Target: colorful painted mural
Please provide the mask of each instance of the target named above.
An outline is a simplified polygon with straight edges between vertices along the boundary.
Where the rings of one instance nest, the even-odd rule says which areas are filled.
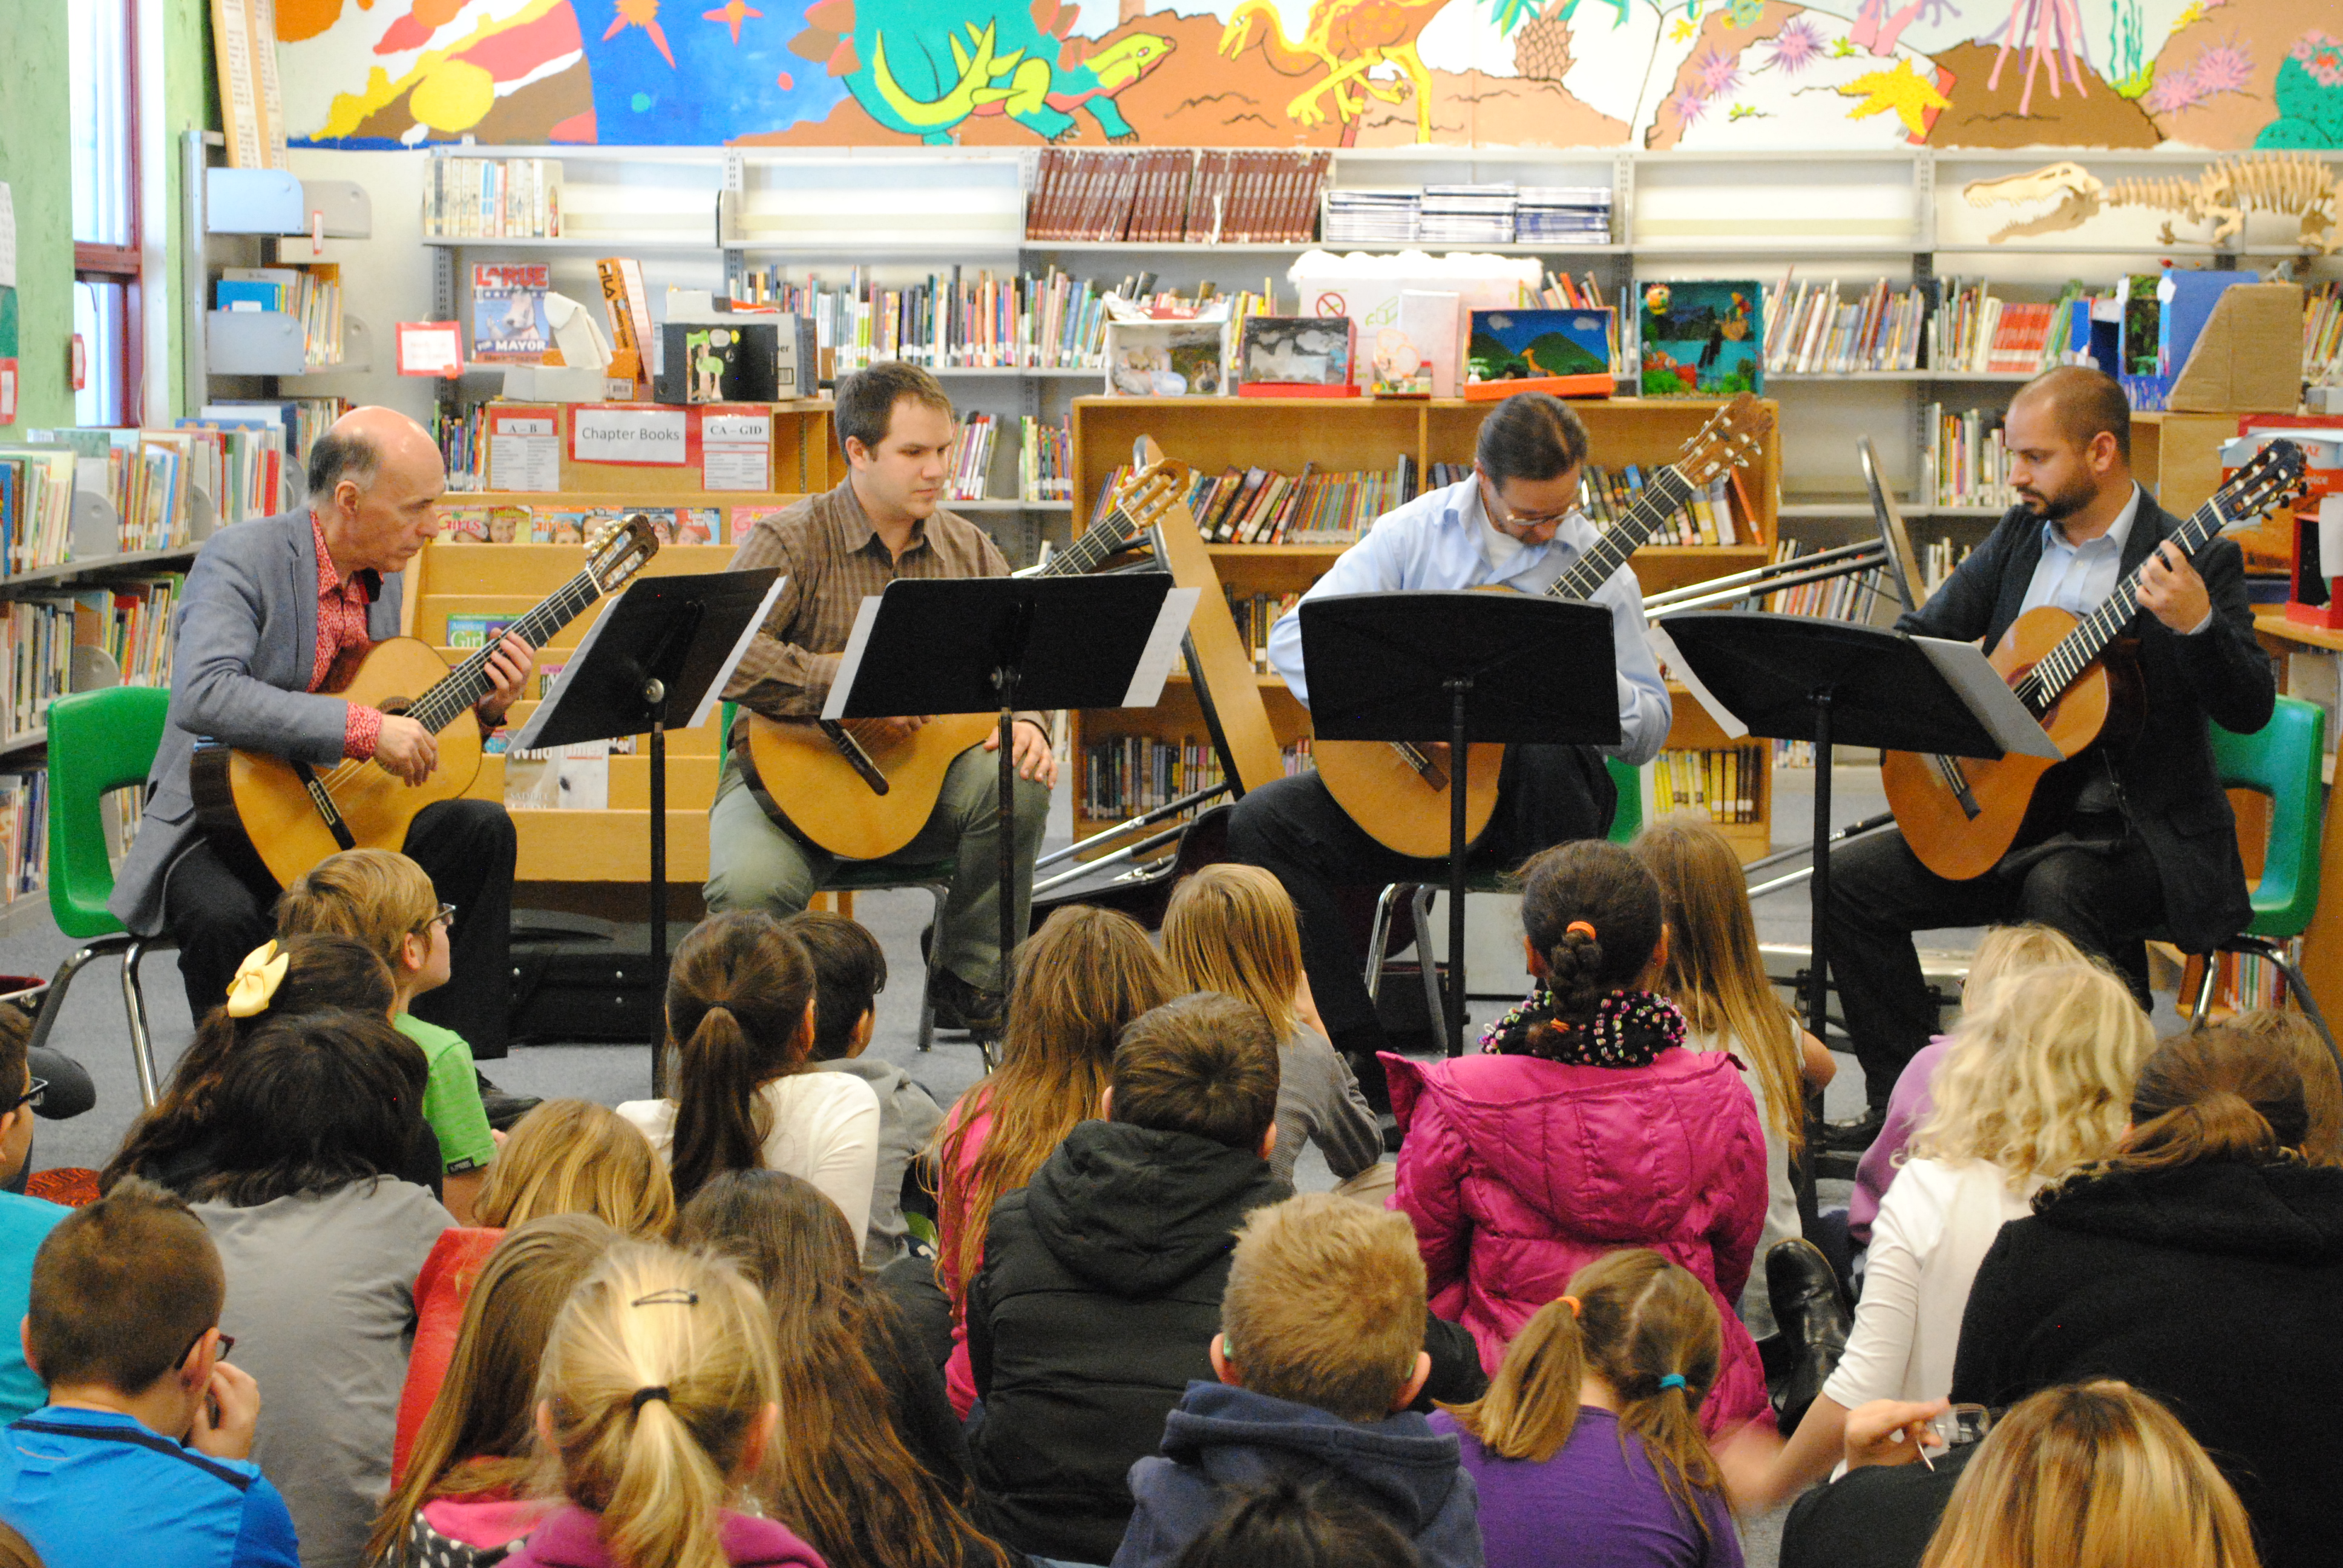
[[[282,80],[297,143],[389,147],[472,138],[484,145],[1032,145],[1049,143],[1349,146],[1444,145],[1746,148],[2184,145],[2214,149],[2343,147],[2343,0],[1195,0],[1147,10],[1145,0],[278,0]]]

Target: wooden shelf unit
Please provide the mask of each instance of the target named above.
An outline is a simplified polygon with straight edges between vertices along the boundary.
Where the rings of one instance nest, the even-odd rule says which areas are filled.
[[[721,571],[732,559],[730,508],[783,506],[834,483],[844,467],[837,457],[828,404],[774,405],[776,476],[803,487],[759,492],[708,491],[692,485],[697,469],[563,463],[564,477],[578,487],[558,492],[488,491],[450,498],[450,505],[520,505],[553,510],[685,507],[721,508],[725,528],[714,544],[664,546],[640,574],[649,577]],[[647,752],[611,758],[608,809],[523,809],[512,811],[518,841],[517,882],[561,885],[570,902],[591,905],[597,894],[608,894],[618,918],[639,919],[624,901],[649,881],[649,758]],[[448,615],[521,616],[582,569],[588,552],[584,545],[433,541],[407,567],[401,631],[433,645],[451,663],[465,651],[447,646]],[[668,871],[672,882],[689,889],[709,875],[708,817],[721,760],[718,720],[713,712],[706,724],[669,731]],[[543,662],[563,663],[612,598],[606,596],[551,638],[539,656]],[[503,757],[486,757],[467,798],[502,801],[506,785]],[[538,705],[532,697],[515,705],[508,719],[508,732],[517,732]]]
[[[1402,453],[1414,457],[1421,475],[1433,463],[1471,463],[1474,437],[1494,403],[1412,399],[1146,398],[1089,397],[1073,400],[1075,518],[1088,518],[1102,487],[1141,437],[1152,437],[1169,456],[1207,474],[1232,466],[1267,466],[1297,472],[1305,457],[1327,471],[1387,469]],[[1590,433],[1594,461],[1604,467],[1663,465],[1722,407],[1721,400],[1621,398],[1572,403]],[[1758,511],[1759,541],[1729,547],[1652,547],[1636,552],[1632,563],[1646,595],[1763,565],[1775,541],[1781,473],[1780,443],[1770,439],[1743,477]],[[1182,678],[1171,681],[1155,709],[1079,712],[1071,724],[1076,838],[1088,838],[1119,819],[1091,817],[1083,809],[1082,781],[1087,744],[1121,737],[1196,741],[1207,733],[1193,688]],[[1217,545],[1207,548],[1224,586],[1243,594],[1302,592],[1316,581],[1347,546]],[[1669,749],[1703,749],[1750,743],[1764,750],[1755,822],[1718,825],[1746,861],[1768,852],[1771,793],[1769,743],[1729,741],[1689,697],[1678,692]],[[1288,747],[1311,734],[1308,715],[1275,675],[1262,675],[1258,683],[1279,743]]]

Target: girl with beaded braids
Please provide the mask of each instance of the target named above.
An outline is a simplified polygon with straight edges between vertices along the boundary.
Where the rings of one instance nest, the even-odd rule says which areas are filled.
[[[1512,1343],[1486,1393],[1469,1404],[1445,1406],[1430,1419],[1434,1429],[1457,1434],[1463,1467],[1475,1479],[1487,1568],[1536,1568],[1554,1560],[1554,1542],[1567,1536],[1573,1560],[1654,1568],[1740,1568],[1742,1550],[1698,1414],[1719,1373],[1722,1315],[1701,1282],[1652,1251],[1614,1251],[1576,1272],[1565,1295],[1540,1309]]]
[[[616,1245],[576,1289],[556,1320],[539,1363],[536,1419],[542,1459],[538,1490],[566,1500],[505,1563],[507,1568],[747,1568],[748,1564],[823,1568],[823,1558],[785,1526],[756,1515],[747,1494],[779,1433],[779,1373],[769,1319],[757,1292],[730,1262],[646,1242]]]
[[[1759,1353],[1732,1307],[1745,1285],[1768,1205],[1765,1147],[1755,1107],[1729,1053],[1685,1050],[1684,1017],[1650,986],[1667,953],[1660,890],[1652,874],[1626,847],[1593,839],[1563,844],[1536,856],[1522,869],[1525,952],[1536,989],[1483,1035],[1481,1053],[1430,1063],[1383,1056],[1403,1134],[1393,1204],[1413,1221],[1427,1268],[1433,1312],[1471,1331],[1493,1375],[1511,1338],[1584,1266],[1619,1248],[1648,1247],[1699,1281],[1722,1315],[1720,1372],[1699,1416],[1710,1436],[1770,1417]]]

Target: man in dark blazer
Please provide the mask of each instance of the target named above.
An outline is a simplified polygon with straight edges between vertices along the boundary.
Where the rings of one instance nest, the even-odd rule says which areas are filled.
[[[176,618],[173,687],[168,722],[149,777],[142,822],[108,905],[133,932],[173,937],[191,1010],[198,1020],[221,1002],[241,959],[272,935],[271,909],[222,862],[197,824],[189,783],[189,759],[199,737],[327,769],[347,759],[369,759],[413,784],[427,779],[437,764],[435,737],[419,722],[317,692],[335,656],[399,634],[401,570],[442,528],[443,462],[428,433],[390,408],[364,407],[347,415],[312,445],[307,507],[223,529],[206,542],[190,571]],[[506,1043],[510,890],[517,856],[513,827],[500,803],[461,799],[434,803],[416,817],[403,848],[431,876],[441,900],[454,904],[451,981],[417,1000],[416,1015],[462,1033],[478,1057],[502,1057]],[[489,663],[494,689],[477,707],[482,726],[493,726],[520,694],[535,660],[527,644],[508,635]]]
[[[2129,409],[2119,385],[2094,368],[2059,367],[2035,378],[2011,402],[2004,434],[2016,505],[1936,594],[1896,623],[1901,631],[1995,646],[2021,614],[2046,604],[2087,616],[2135,569],[2142,570],[2137,612],[2123,635],[2137,638],[2146,696],[2145,724],[2129,747],[2086,754],[2075,809],[2047,841],[2013,850],[1992,872],[1970,881],[1947,881],[1925,869],[1897,830],[1858,841],[1833,856],[1829,910],[1832,968],[1865,1081],[1868,1114],[1831,1131],[1834,1146],[1865,1148],[1875,1133],[1896,1077],[1937,1026],[1911,936],[1917,930],[2034,920],[2052,926],[2118,967],[2147,1002],[2143,934],[2167,930],[2182,947],[2200,952],[2245,928],[2251,910],[2231,811],[2217,781],[2206,723],[2250,733],[2268,722],[2276,692],[2270,664],[2256,640],[2238,547],[2218,538],[2189,560],[2168,538],[2179,524],[2133,482],[2129,467]]]

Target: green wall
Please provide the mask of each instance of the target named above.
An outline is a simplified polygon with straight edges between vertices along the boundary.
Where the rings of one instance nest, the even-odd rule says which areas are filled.
[[[72,331],[72,220],[68,126],[66,0],[0,0],[0,178],[11,186],[16,229],[20,392],[17,427],[72,423],[74,397],[67,378],[68,341]]]

